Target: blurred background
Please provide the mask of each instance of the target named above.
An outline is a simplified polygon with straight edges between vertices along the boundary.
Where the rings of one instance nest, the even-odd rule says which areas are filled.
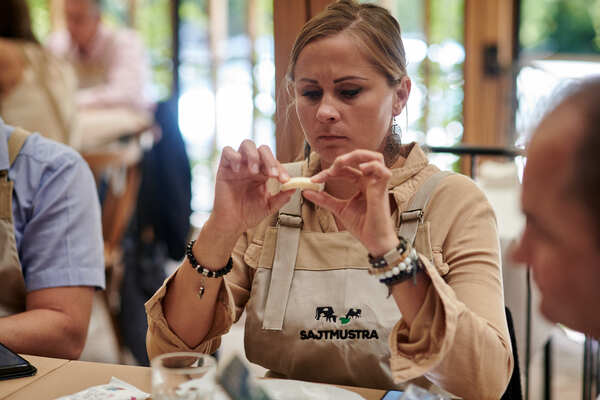
[[[414,140],[433,146],[451,146],[467,140],[474,144],[522,145],[533,121],[543,108],[540,104],[564,79],[598,72],[600,56],[600,0],[529,0],[494,2],[455,0],[383,0],[378,2],[389,8],[401,23],[413,88],[407,110],[398,120],[404,131],[403,140]],[[246,137],[276,149],[276,97],[274,3],[279,16],[293,13],[298,6],[291,1],[249,0],[104,0],[104,19],[107,24],[133,27],[139,32],[147,48],[152,67],[152,81],[149,90],[156,101],[175,97],[179,105],[178,120],[192,164],[194,186],[192,205],[195,223],[200,224],[212,205],[211,189],[217,155],[225,145],[237,146]],[[472,137],[465,138],[465,115],[478,111],[466,109],[465,83],[468,34],[473,35],[471,48],[481,54],[473,55],[471,61],[486,64],[472,79],[485,81],[494,76],[508,80],[504,93],[481,91],[475,97],[495,97],[498,109],[494,125],[487,128],[498,132],[473,132]],[[36,34],[43,41],[52,30],[63,28],[61,0],[26,0],[30,5]],[[446,165],[456,162],[456,155],[436,156],[436,162]],[[484,143],[482,138],[496,134],[495,140]],[[501,105],[509,109],[502,122]],[[313,1],[317,8],[328,1]]]

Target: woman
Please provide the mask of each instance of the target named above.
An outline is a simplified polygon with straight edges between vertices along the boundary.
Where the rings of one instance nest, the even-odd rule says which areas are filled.
[[[424,181],[437,172],[416,143],[401,145],[392,122],[405,106],[412,85],[406,74],[404,51],[397,22],[382,7],[347,0],[334,3],[304,26],[293,47],[288,74],[295,98],[296,111],[312,152],[302,166],[302,175],[325,184],[325,192],[304,191],[299,221],[290,210],[292,190],[271,194],[266,184],[269,177],[285,183],[289,178],[285,168],[276,161],[268,148],[244,141],[238,150],[224,148],[217,175],[214,209],[179,269],[146,305],[149,318],[148,347],[151,357],[163,352],[188,349],[211,353],[219,347],[220,337],[246,311],[245,347],[249,359],[270,369],[270,375],[305,380],[389,389],[420,377],[419,385],[435,385],[464,398],[500,398],[508,382],[513,362],[505,318],[494,215],[485,198],[469,179],[455,174],[442,180],[432,193],[414,244],[418,254],[412,253],[410,241],[397,236],[396,230],[409,202]],[[285,275],[286,255],[295,266]],[[372,277],[367,271],[377,275],[382,267],[388,275]],[[204,276],[210,271],[218,271],[218,278]],[[299,238],[292,235],[301,226]]]
[[[74,125],[76,109],[75,101],[76,87],[76,79],[73,71],[68,65],[58,61],[40,46],[32,31],[27,2],[20,0],[3,0],[0,4],[0,111],[6,123],[16,126],[20,126],[32,132],[38,132],[51,139],[68,144]]]

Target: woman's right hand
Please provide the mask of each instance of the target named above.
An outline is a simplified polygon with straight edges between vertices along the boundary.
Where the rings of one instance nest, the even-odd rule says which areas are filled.
[[[237,151],[228,146],[223,150],[216,178],[214,206],[211,218],[214,222],[218,221],[221,229],[231,229],[232,234],[238,235],[255,226],[262,220],[282,207],[292,196],[295,190],[289,190],[272,195],[267,191],[266,183],[269,178],[274,178],[283,183],[290,179],[286,170],[274,157],[269,147],[263,145],[257,148],[253,141],[244,140]]]

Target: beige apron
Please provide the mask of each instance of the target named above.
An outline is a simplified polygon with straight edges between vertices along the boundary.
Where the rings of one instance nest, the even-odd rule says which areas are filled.
[[[25,311],[25,303],[26,293],[25,284],[17,250],[14,231],[12,209],[12,200],[13,182],[8,180],[8,170],[0,170],[0,280],[2,288],[0,291],[0,317],[2,317]],[[13,131],[8,141],[9,157],[9,161],[11,166],[29,134],[18,128]]]
[[[265,243],[276,243],[275,255],[262,251],[254,277],[249,301],[246,306],[245,349],[249,360],[270,369],[270,375],[311,381],[379,388],[402,388],[393,382],[390,367],[388,337],[401,315],[393,298],[388,296],[388,288],[368,274],[368,253],[364,246],[348,232],[305,232],[300,229],[302,222],[300,215],[301,199],[299,190],[279,213],[278,226],[269,228],[264,239]],[[427,240],[416,240],[415,247],[420,251],[423,243],[428,243],[428,234],[423,235],[422,212],[416,211],[402,213],[401,219],[408,221],[403,228],[415,228],[413,233],[400,231],[404,237],[414,238],[418,228],[420,237],[426,236]],[[413,199],[409,211],[417,200],[423,209],[428,196],[419,196],[420,191]],[[287,164],[291,176],[299,175],[300,163]],[[343,249],[343,251],[327,251],[330,249]],[[424,189],[430,191],[432,185]],[[431,254],[430,250],[422,254]]]

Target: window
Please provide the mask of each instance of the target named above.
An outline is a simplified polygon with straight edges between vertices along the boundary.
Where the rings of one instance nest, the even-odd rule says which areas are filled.
[[[464,82],[463,65],[465,57],[464,42],[464,0],[409,0],[379,1],[379,4],[387,7],[397,19],[401,26],[407,61],[408,74],[412,81],[412,89],[406,110],[397,118],[397,122],[403,129],[403,142],[414,141],[433,146],[451,146],[461,142],[463,130],[463,97]],[[446,154],[431,154],[430,160],[445,170],[458,160],[457,156]]]
[[[555,93],[571,81],[600,72],[600,0],[522,0],[519,36],[521,50],[519,70],[516,83],[518,104],[516,119],[516,144],[520,146],[524,145],[538,121],[553,100]]]
[[[272,118],[275,111],[275,77],[273,39],[272,0],[253,0],[201,1],[183,0],[179,12],[181,20],[180,35],[181,50],[179,75],[181,83],[181,96],[179,100],[179,121],[192,164],[193,194],[192,198],[193,224],[199,227],[211,211],[214,194],[214,178],[221,151],[227,145],[237,149],[243,139],[253,139],[258,145],[265,144],[275,149],[274,124]]]

